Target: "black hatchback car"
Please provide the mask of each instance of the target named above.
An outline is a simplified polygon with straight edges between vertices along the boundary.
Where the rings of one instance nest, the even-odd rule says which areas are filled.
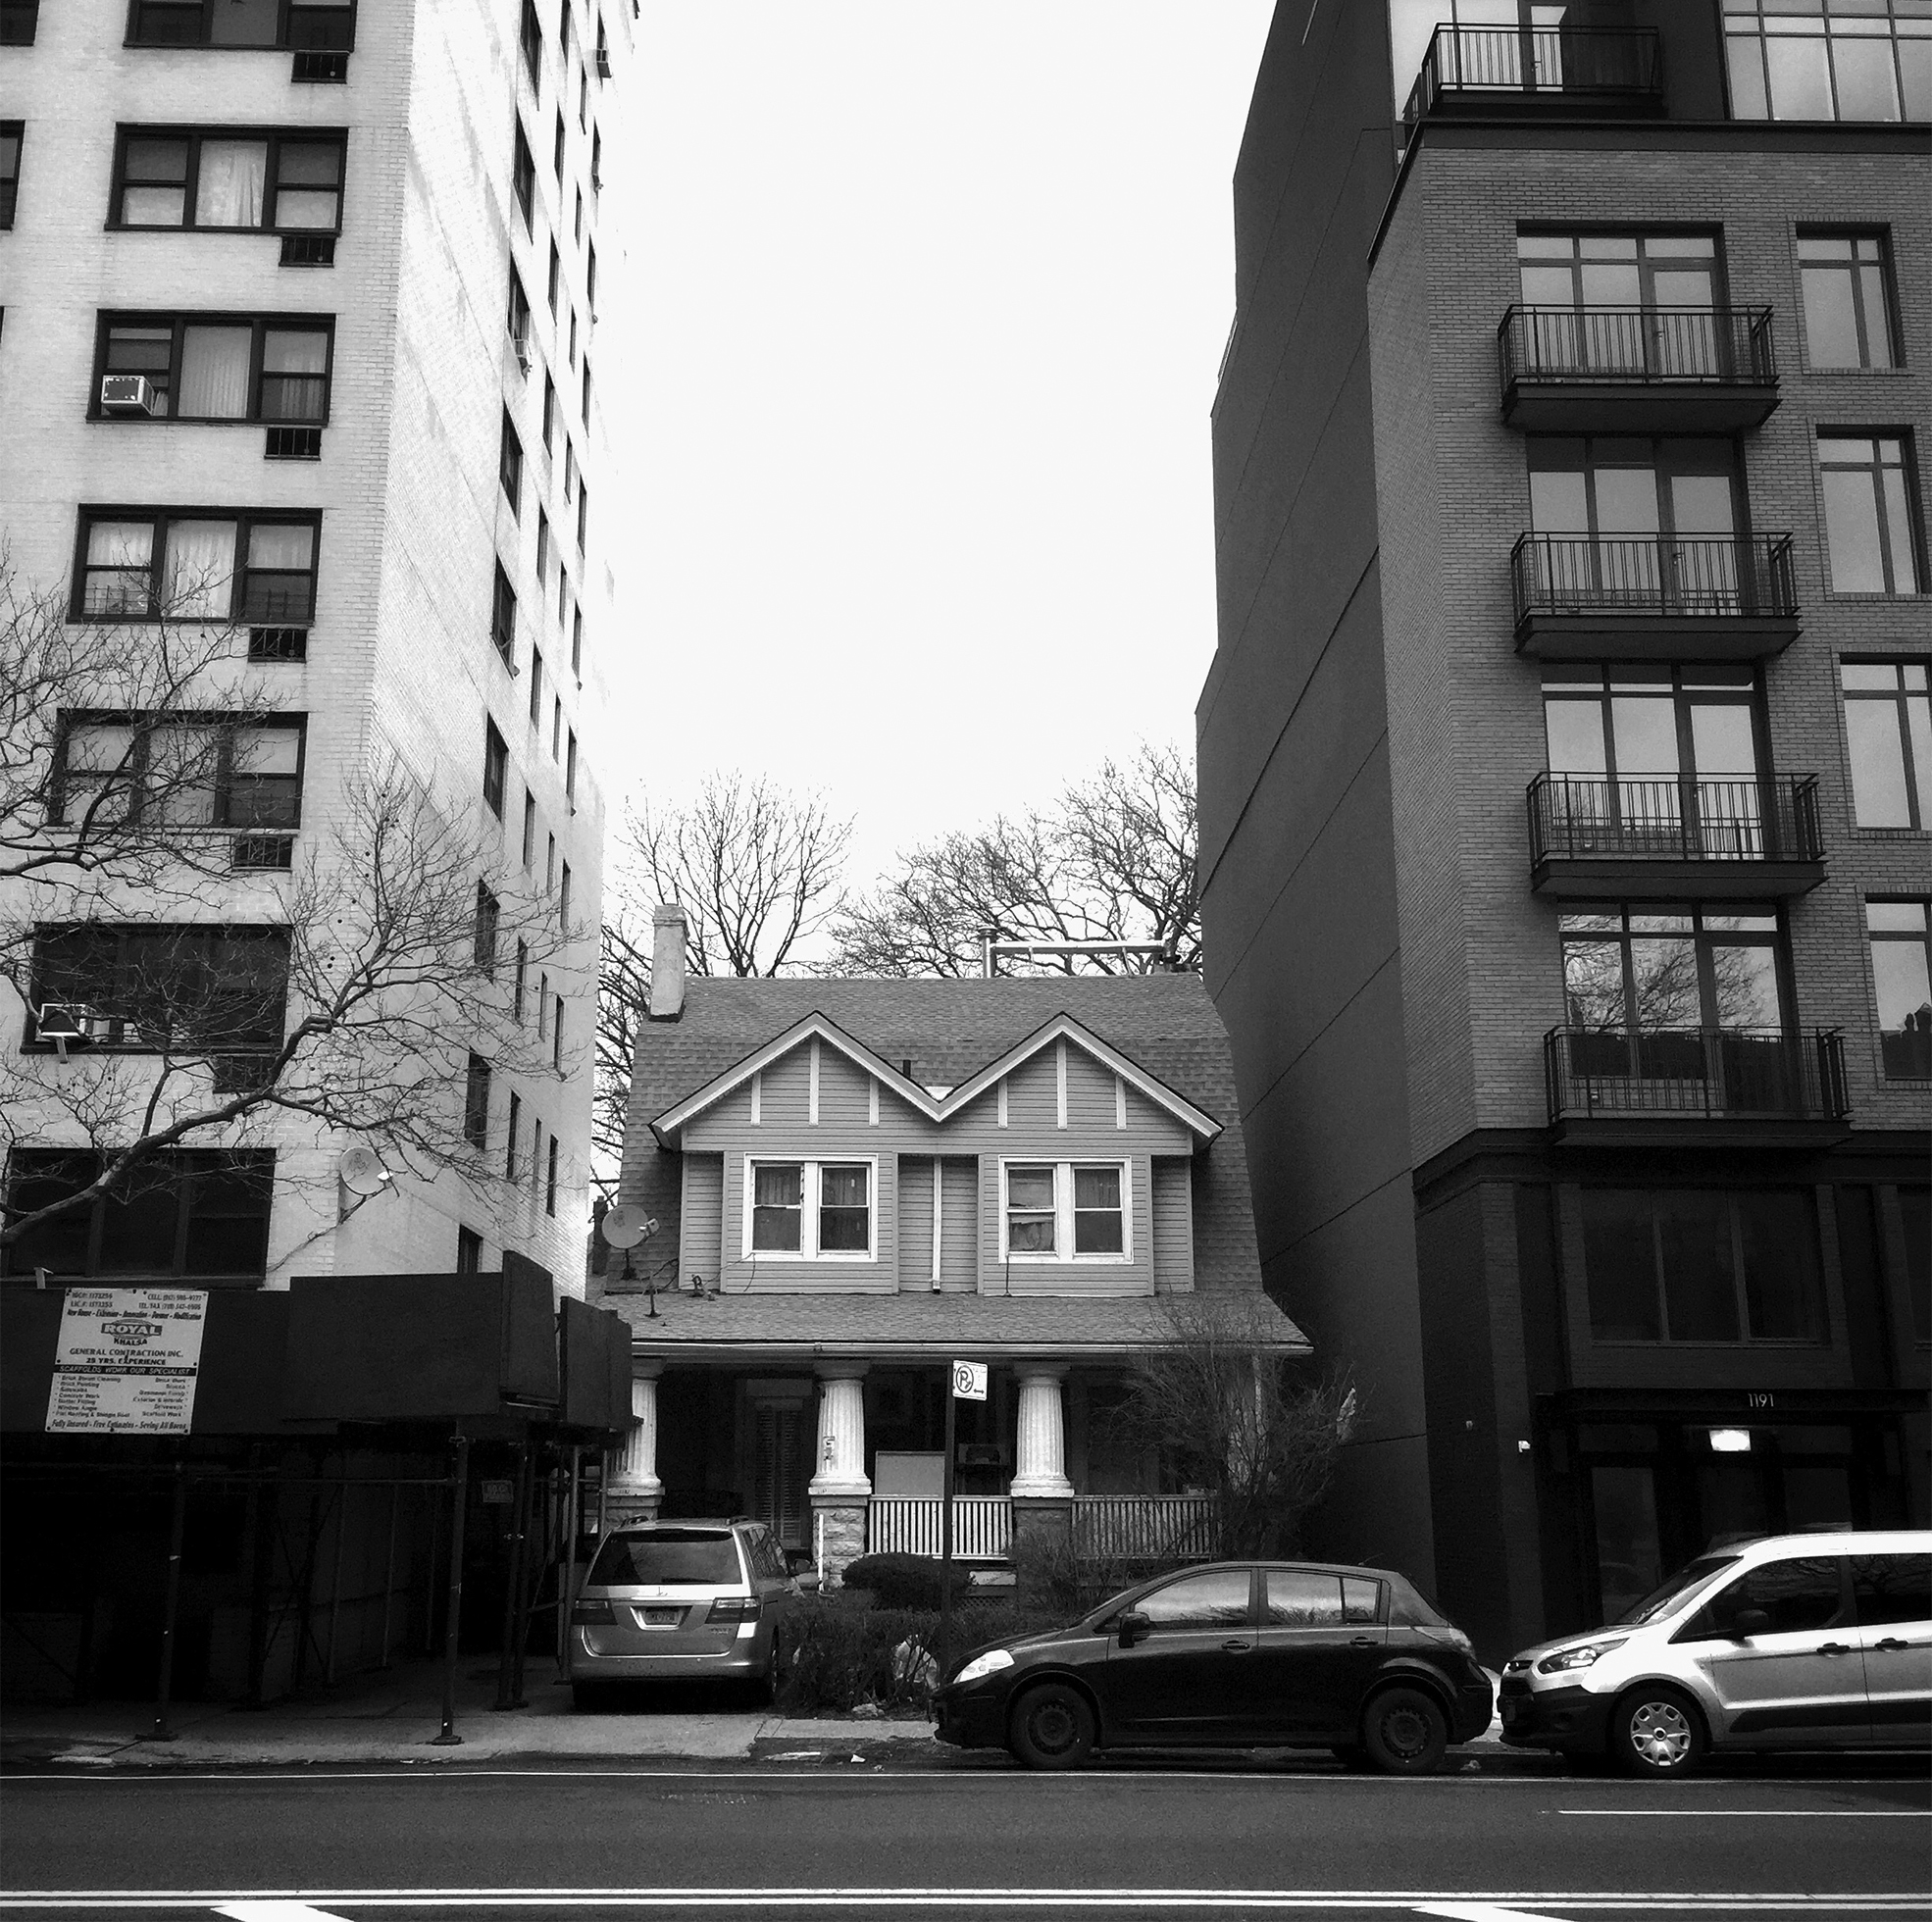
[[[1169,1575],[1117,1595],[1070,1627],[1017,1637],[973,1650],[934,1696],[939,1739],[963,1747],[1007,1747],[1030,1767],[1076,1768],[1094,1751],[1144,1747],[1314,1747],[1400,1775],[1433,1772],[1450,1743],[1470,1740],[1490,1725],[1493,1688],[1467,1642],[1400,1574],[1375,1569],[1294,1563],[1223,1563]]]

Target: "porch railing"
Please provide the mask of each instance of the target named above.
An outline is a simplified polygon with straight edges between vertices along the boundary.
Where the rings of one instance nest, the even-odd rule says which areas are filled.
[[[1756,1117],[1819,1121],[1842,1120],[1851,1112],[1840,1031],[1792,1032],[1708,1029],[1624,1031],[1558,1028],[1546,1035],[1546,1068],[1551,1121],[1650,1116],[1703,1119]]]
[[[1543,773],[1530,784],[1528,795],[1532,858],[1537,864],[1550,859],[1642,859],[1668,862],[1820,862],[1824,858],[1815,777],[1609,780],[1604,777]]]
[[[1517,627],[1536,616],[1635,616],[1661,619],[1718,617],[1796,617],[1798,608],[1790,534],[1598,536],[1525,533],[1510,554]]]
[[[1518,380],[1772,385],[1777,379],[1769,308],[1557,308],[1515,305],[1508,309],[1499,330],[1501,380],[1504,392]]]
[[[1072,1521],[1074,1550],[1080,1559],[1115,1561],[1212,1560],[1218,1551],[1213,1498],[1202,1495],[1170,1496],[1075,1496]]]
[[[936,1557],[941,1553],[943,1499],[932,1497],[874,1496],[869,1502],[867,1552],[900,1552]],[[1005,1560],[1009,1554],[1011,1536],[1011,1504],[1006,1497],[959,1496],[953,1502],[954,1554],[969,1560]]]

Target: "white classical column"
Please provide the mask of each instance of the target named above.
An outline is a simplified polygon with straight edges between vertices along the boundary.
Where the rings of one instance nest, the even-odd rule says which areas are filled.
[[[817,1370],[821,1383],[815,1471],[808,1490],[812,1497],[867,1498],[871,1493],[871,1483],[865,1472],[865,1426],[863,1381],[867,1365],[864,1361],[820,1363]]]
[[[664,1492],[655,1465],[657,1439],[657,1384],[664,1365],[658,1360],[635,1361],[632,1388],[632,1425],[618,1450],[611,1477],[610,1497],[632,1520],[641,1515],[655,1515]]]
[[[1062,1389],[1065,1366],[1026,1364],[1018,1369],[1019,1392],[1015,1469],[1008,1492],[1014,1497],[1069,1498],[1075,1492],[1065,1474]]]

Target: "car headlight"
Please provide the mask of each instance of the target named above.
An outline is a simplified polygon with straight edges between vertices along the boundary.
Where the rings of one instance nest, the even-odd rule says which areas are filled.
[[[1005,1649],[994,1649],[973,1658],[953,1678],[954,1685],[961,1685],[977,1681],[1013,1665],[1013,1655]]]
[[[1549,1674],[1577,1670],[1592,1665],[1603,1655],[1623,1645],[1627,1638],[1613,1638],[1586,1644],[1552,1653],[1536,1663],[1538,1673]]]

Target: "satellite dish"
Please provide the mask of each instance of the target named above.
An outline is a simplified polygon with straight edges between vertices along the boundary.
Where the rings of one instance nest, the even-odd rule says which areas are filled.
[[[608,1209],[603,1217],[600,1231],[605,1241],[612,1247],[629,1250],[657,1232],[658,1223],[636,1204],[617,1204]]]
[[[358,1144],[343,1150],[337,1161],[337,1173],[344,1187],[354,1193],[367,1196],[379,1192],[394,1179],[375,1151],[368,1146]]]

